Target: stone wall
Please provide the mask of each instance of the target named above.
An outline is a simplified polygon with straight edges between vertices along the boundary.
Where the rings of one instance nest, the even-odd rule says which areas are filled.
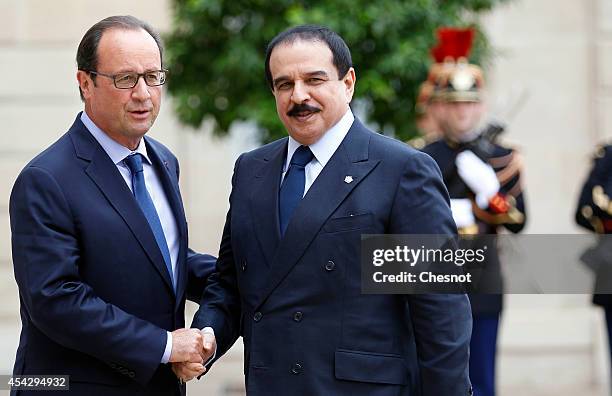
[[[591,0],[578,2],[570,0],[511,1],[484,18],[486,29],[497,52],[488,74],[491,112],[508,120],[508,130],[504,139],[520,148],[525,160],[525,184],[529,220],[525,232],[535,234],[570,234],[582,232],[574,223],[574,215],[581,186],[589,170],[591,157],[597,144],[612,136],[612,126],[610,122],[612,53],[610,45],[612,41],[612,4],[606,0]],[[534,395],[583,394],[604,395],[609,383],[607,343],[602,312],[590,305],[590,295],[558,295],[546,296],[506,295],[506,309],[502,318],[498,371],[501,388],[511,394],[524,394],[525,390]],[[508,111],[518,101],[518,111]]]

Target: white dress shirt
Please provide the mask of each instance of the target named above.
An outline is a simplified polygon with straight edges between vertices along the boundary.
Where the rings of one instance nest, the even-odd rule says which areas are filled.
[[[352,112],[349,108],[342,118],[336,124],[323,134],[320,139],[309,147],[314,156],[313,160],[305,166],[305,181],[304,196],[325,166],[338,148],[348,132],[354,121],[354,117]],[[284,178],[293,155],[297,149],[302,145],[290,136],[289,137],[287,151],[286,161],[283,167],[281,182]]]
[[[144,157],[143,166],[144,177],[147,190],[152,200],[160,220],[170,254],[173,275],[173,279],[176,279],[176,270],[179,248],[179,239],[178,230],[174,215],[165,193],[160,179],[156,173],[148,156],[146,146],[142,138],[137,148],[133,151],[115,141],[93,123],[93,122],[84,110],[81,115],[81,120],[85,126],[101,146],[116,166],[128,187],[132,192],[132,176],[128,166],[123,161],[127,156],[133,153],[139,153]],[[170,332],[167,332],[168,335],[165,350],[161,360],[162,363],[167,363],[170,357],[172,348],[172,336]]]

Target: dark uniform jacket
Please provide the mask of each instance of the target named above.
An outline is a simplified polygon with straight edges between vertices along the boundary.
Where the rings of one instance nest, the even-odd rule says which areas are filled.
[[[476,225],[473,229],[460,230],[460,233],[471,234],[497,234],[502,226],[515,234],[524,228],[526,217],[524,195],[522,190],[520,170],[521,164],[517,153],[513,150],[502,146],[498,144],[494,144],[489,152],[485,153],[475,149],[473,144],[455,144],[444,139],[440,139],[424,147],[423,151],[431,156],[437,163],[440,168],[451,199],[471,199]],[[503,211],[495,211],[491,208],[482,210],[474,203],[474,194],[459,175],[455,163],[457,155],[464,150],[472,150],[482,160],[488,163],[495,171],[500,184],[499,198],[505,201],[507,209]],[[499,291],[502,287],[502,281],[498,252],[489,250],[487,263],[479,277],[479,293],[469,294],[474,314],[498,314],[502,308],[502,297]],[[498,249],[495,244],[492,249]],[[496,294],[486,294],[489,291]]]
[[[581,191],[575,217],[578,224],[587,229],[602,234],[612,234],[612,206],[610,202],[610,196],[612,196],[612,145],[602,146],[596,151],[592,169],[587,178]],[[608,294],[595,294],[593,300],[594,303],[599,305],[612,307],[612,295]],[[604,274],[607,268],[599,268],[597,277],[604,276],[608,276],[608,273]],[[612,251],[609,256],[611,261],[605,267],[612,267]]]

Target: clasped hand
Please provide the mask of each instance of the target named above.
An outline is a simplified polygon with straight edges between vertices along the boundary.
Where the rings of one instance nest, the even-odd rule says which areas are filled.
[[[172,331],[172,350],[169,362],[172,364],[172,370],[182,383],[190,380],[203,374],[206,370],[205,364],[214,356],[216,349],[216,341],[214,331],[210,328],[205,328],[201,330],[184,328]]]

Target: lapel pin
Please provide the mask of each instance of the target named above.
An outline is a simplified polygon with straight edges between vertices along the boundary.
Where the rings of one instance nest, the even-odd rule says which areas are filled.
[[[347,176],[344,178],[344,182],[348,184],[349,184],[353,181],[353,177],[351,176]]]

